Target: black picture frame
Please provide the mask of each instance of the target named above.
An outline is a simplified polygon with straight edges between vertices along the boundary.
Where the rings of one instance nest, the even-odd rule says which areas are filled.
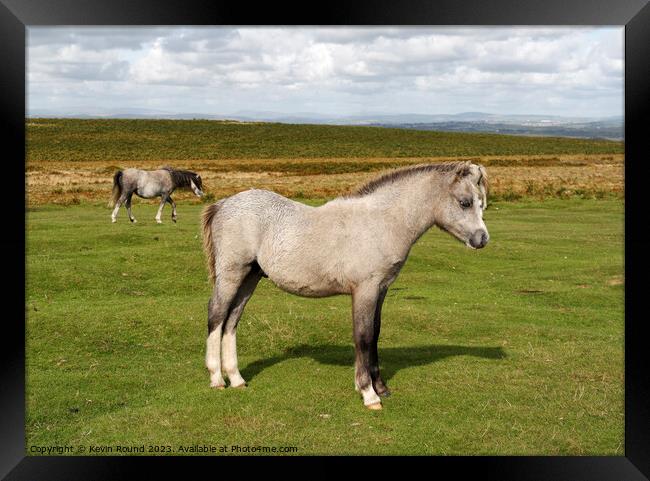
[[[42,25],[573,25],[625,25],[625,394],[625,456],[581,457],[430,457],[406,458],[410,474],[420,470],[433,476],[450,469],[456,479],[469,474],[487,479],[514,480],[641,480],[650,477],[650,399],[648,388],[650,377],[645,370],[649,360],[642,310],[647,289],[643,281],[648,241],[645,232],[648,221],[644,209],[647,203],[642,185],[648,178],[647,120],[650,103],[650,7],[647,0],[491,0],[413,0],[400,4],[387,0],[363,1],[330,1],[319,5],[240,2],[149,0],[0,0],[0,115],[2,119],[3,155],[4,201],[1,210],[3,228],[0,236],[3,258],[9,268],[4,277],[3,297],[9,309],[3,309],[0,397],[0,435],[3,443],[0,452],[0,475],[12,479],[113,479],[127,477],[137,468],[174,474],[200,473],[197,468],[211,469],[215,477],[225,469],[241,472],[250,471],[248,458],[33,457],[25,456],[25,288],[15,279],[25,279],[25,206],[17,200],[25,197],[25,55],[26,27]],[[323,475],[330,465],[339,473],[350,463],[363,464],[363,476],[384,476],[386,459],[343,458],[331,464],[327,458],[255,458],[262,469],[285,467],[287,462],[314,462]]]

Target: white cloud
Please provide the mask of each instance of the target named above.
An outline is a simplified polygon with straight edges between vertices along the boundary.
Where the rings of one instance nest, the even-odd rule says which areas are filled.
[[[344,114],[385,109],[389,112],[452,113],[467,110],[485,110],[504,113],[547,113],[575,115],[575,109],[585,109],[585,115],[622,115],[623,86],[623,28],[482,28],[426,27],[234,28],[219,27],[171,28],[32,27],[28,29],[28,83],[30,109],[72,109],[86,104],[112,108],[155,105],[170,112],[228,113],[243,110],[273,110],[287,113],[308,110]]]

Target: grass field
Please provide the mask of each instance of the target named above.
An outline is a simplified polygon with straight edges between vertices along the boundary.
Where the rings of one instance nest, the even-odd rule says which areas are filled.
[[[207,305],[210,289],[205,270],[198,222],[201,205],[179,202],[179,224],[172,224],[166,210],[163,225],[154,224],[155,205],[142,202],[133,205],[138,224],[130,225],[121,211],[118,224],[110,224],[108,208],[90,202],[64,207],[49,204],[30,208],[27,215],[27,426],[27,446],[44,445],[107,446],[168,446],[175,455],[180,445],[296,446],[299,454],[523,454],[622,455],[624,429],[623,380],[623,205],[620,199],[591,200],[574,198],[493,203],[485,214],[492,242],[482,251],[472,251],[438,230],[429,231],[415,246],[404,269],[386,298],[379,351],[384,377],[393,392],[380,413],[367,411],[353,388],[350,298],[304,299],[282,293],[264,278],[244,313],[238,335],[241,373],[250,384],[246,390],[211,391],[203,363]]]
[[[145,454],[179,454],[180,445],[297,447],[295,454],[566,454],[619,455],[623,453],[623,293],[623,143],[606,141],[427,132],[393,129],[200,121],[28,119],[27,128],[27,424],[27,447],[68,444],[92,454],[89,447],[123,447],[145,446]],[[388,168],[458,159],[474,160],[488,167],[492,202],[485,216],[492,240],[486,249],[473,252],[437,229],[421,238],[385,301],[380,351],[383,374],[393,392],[380,413],[367,411],[354,389],[350,298],[305,299],[285,294],[263,279],[245,312],[238,331],[240,368],[250,387],[244,390],[211,391],[203,363],[206,328],[206,305],[211,290],[204,265],[198,221],[202,203],[190,193],[177,193],[179,224],[172,224],[166,209],[162,226],[153,222],[157,201],[134,201],[137,225],[128,224],[124,211],[113,226],[106,206],[114,170],[127,167],[156,168],[166,164],[201,172],[209,201],[252,187],[266,188],[312,204],[342,194]]]

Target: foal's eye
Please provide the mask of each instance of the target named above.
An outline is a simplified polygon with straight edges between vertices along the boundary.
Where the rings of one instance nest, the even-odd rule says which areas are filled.
[[[464,199],[460,201],[460,203],[461,207],[465,209],[471,207],[472,203],[472,201],[467,199]]]

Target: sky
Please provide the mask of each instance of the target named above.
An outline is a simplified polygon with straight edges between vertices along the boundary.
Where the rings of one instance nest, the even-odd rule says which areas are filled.
[[[59,114],[115,112],[142,109],[171,113],[231,114],[270,111],[286,114],[309,113],[339,116],[381,113],[452,114],[466,112],[557,115],[573,117],[623,116],[624,27],[226,27],[27,27],[27,109],[30,114],[43,111]]]

